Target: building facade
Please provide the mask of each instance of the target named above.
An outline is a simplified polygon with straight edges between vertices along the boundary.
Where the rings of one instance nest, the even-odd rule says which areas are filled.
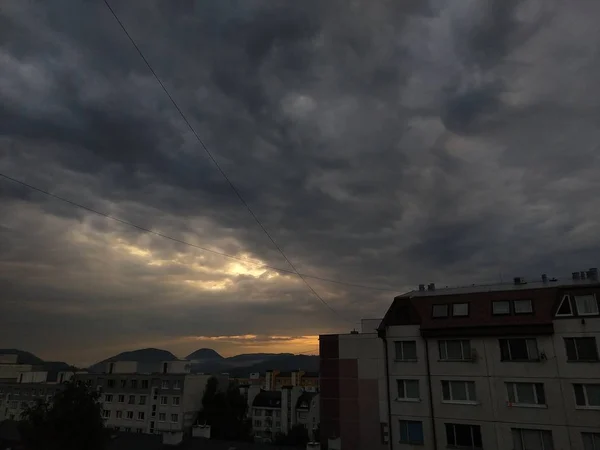
[[[541,282],[527,283],[518,277],[513,284],[436,290],[433,285],[395,298],[380,326],[370,352],[380,347],[383,357],[373,365],[382,368],[384,379],[379,379],[379,409],[373,404],[371,409],[381,422],[382,434],[378,442],[368,444],[363,437],[374,433],[352,431],[350,424],[357,414],[345,411],[344,404],[359,405],[358,412],[369,400],[353,396],[357,391],[352,380],[355,373],[360,385],[361,376],[347,357],[349,352],[344,340],[358,344],[362,340],[355,336],[321,337],[323,438],[338,437],[344,450],[378,448],[382,445],[394,449],[417,449],[462,448],[500,450],[598,450],[600,443],[600,363],[598,347],[600,338],[600,288],[596,270],[592,270],[564,282],[543,277]],[[338,339],[338,375],[331,371],[334,387],[326,383],[325,372],[335,339]],[[328,405],[326,401],[337,394],[338,398]],[[356,362],[366,361],[365,355]]]
[[[101,398],[104,418],[107,427],[120,431],[156,434],[164,433],[189,432],[196,421],[198,412],[202,409],[202,398],[207,382],[214,375],[196,374],[189,373],[190,366],[188,361],[171,361],[158,364],[143,364],[130,361],[108,362],[105,373],[91,373],[77,374],[76,379],[101,391]],[[226,387],[229,379],[224,376],[216,376],[219,380],[219,386]]]

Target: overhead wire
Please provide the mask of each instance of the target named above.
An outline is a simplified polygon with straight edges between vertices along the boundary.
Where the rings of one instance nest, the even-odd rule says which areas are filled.
[[[258,262],[195,244],[171,236],[136,224],[132,222],[114,216],[58,195],[51,192],[5,174],[0,172],[0,177],[28,188],[58,200],[111,220],[134,228],[140,231],[150,234],[181,244],[197,249],[247,264],[253,265],[259,268],[263,268],[285,273],[296,275],[292,270],[282,268]],[[302,273],[303,277],[331,283],[364,289],[397,293],[400,290],[397,290],[341,281]]]
[[[326,302],[306,280],[304,276],[297,270],[295,266],[275,240],[251,208],[227,174],[215,158],[212,153],[191,124],[175,100],[153,68],[125,26],[107,0],[103,0],[106,6],[142,59],[183,120],[200,144],[209,158],[226,181],[229,186],[241,203],[252,217],[272,244],[282,256],[296,275],[301,279],[313,295],[334,314],[345,321],[355,323],[343,316]]]

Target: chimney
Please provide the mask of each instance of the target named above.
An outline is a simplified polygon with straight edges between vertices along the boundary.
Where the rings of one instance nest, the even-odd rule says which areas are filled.
[[[435,283],[429,283],[428,287],[428,291],[435,291]]]
[[[574,281],[579,280],[580,280],[580,272],[573,272],[572,274],[572,278]]]
[[[513,280],[514,284],[517,285],[525,284],[526,283],[524,278],[522,277],[514,277]]]
[[[542,274],[541,279],[542,277],[542,281],[545,285],[548,281],[548,279],[547,274]]]
[[[420,292],[424,292],[425,290],[425,284],[419,284],[418,288]]]
[[[588,272],[588,278],[595,281],[598,281],[598,268],[590,268]]]

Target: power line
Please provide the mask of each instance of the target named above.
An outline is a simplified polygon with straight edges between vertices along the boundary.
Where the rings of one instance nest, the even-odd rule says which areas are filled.
[[[204,251],[230,259],[253,265],[258,267],[291,274],[296,275],[293,271],[253,261],[198,245],[158,232],[94,209],[30,184],[12,177],[0,172],[0,177],[56,199],[71,205],[93,213],[103,217],[134,228],[140,231],[147,233]],[[396,293],[400,290],[395,290],[353,283],[305,274],[301,274],[306,278],[319,280],[331,283],[371,290],[390,292]]]
[[[129,33],[125,26],[107,0],[103,1],[132,44],[148,68],[184,121],[203,148],[207,155],[226,181],[231,189],[245,208],[265,234],[269,240],[282,256],[296,275],[301,279],[314,296],[336,315],[346,321],[349,321],[330,306],[315,290],[306,280],[287,256],[268,231],[243,197],[240,192],[227,175],[204,142],[200,137],[185,115],[154,70],[135,41]]]
[[[250,260],[201,246],[158,232],[154,231],[133,223],[83,205],[27,183],[4,174],[0,172],[0,176],[8,180],[22,185],[26,187],[71,205],[75,206],[103,217],[132,227],[144,232],[201,250],[244,263],[256,266],[256,267],[269,269],[280,272],[296,275],[296,273],[290,270],[261,263]],[[378,287],[342,281],[302,273],[303,277],[336,284],[370,290],[399,293],[402,290]]]

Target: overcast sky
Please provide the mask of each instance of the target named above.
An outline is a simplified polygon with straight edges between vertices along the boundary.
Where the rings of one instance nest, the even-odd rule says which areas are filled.
[[[307,279],[339,315],[332,314],[295,276],[228,259],[139,231],[0,179],[0,346],[26,349],[46,358],[87,365],[121,351],[150,346],[164,348],[181,357],[200,347],[211,347],[226,355],[258,351],[315,351],[317,334],[349,331],[361,317],[381,317],[396,294],[433,281],[439,286],[491,282],[519,275],[537,279],[543,271],[554,277],[597,266],[600,252],[600,94],[600,3],[596,0],[478,0],[132,1],[112,0],[114,9],[219,163],[286,254],[302,273],[390,289],[387,293]],[[0,172],[108,214],[185,241],[256,262],[290,269],[208,158],[101,0],[3,1],[0,6]]]

